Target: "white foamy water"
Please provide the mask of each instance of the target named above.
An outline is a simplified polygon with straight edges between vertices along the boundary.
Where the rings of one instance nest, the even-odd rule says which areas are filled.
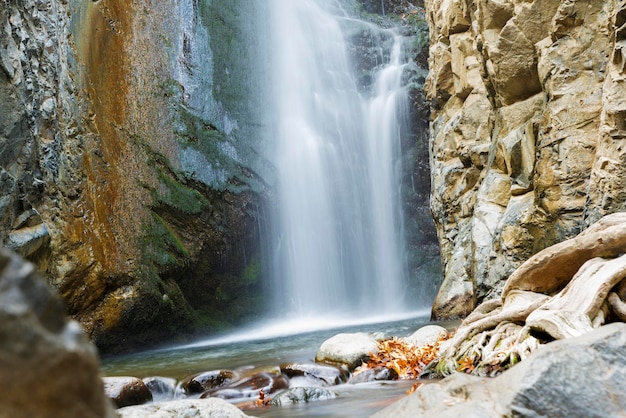
[[[290,317],[299,318],[331,314],[361,317],[401,312],[408,310],[403,297],[406,279],[400,198],[400,133],[407,118],[406,93],[401,80],[406,58],[402,56],[402,38],[390,30],[384,31],[342,15],[338,2],[331,0],[305,0],[293,1],[273,0],[271,23],[274,55],[270,57],[275,74],[272,112],[275,117],[276,161],[279,179],[275,233],[278,247],[275,251],[275,271],[272,289],[274,304]],[[344,30],[347,26],[354,30],[377,31],[377,36],[381,65],[375,69],[371,91],[359,92]]]

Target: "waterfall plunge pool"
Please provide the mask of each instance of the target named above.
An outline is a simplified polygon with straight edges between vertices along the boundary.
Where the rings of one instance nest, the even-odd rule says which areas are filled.
[[[142,378],[156,376],[173,378],[179,381],[187,376],[206,371],[224,369],[250,372],[267,370],[288,362],[313,363],[317,349],[325,340],[339,333],[365,332],[378,334],[382,338],[395,336],[402,337],[409,335],[421,327],[429,324],[428,312],[422,311],[399,318],[369,318],[369,323],[348,322],[308,321],[297,324],[288,322],[260,325],[228,335],[181,346],[165,348],[116,357],[104,358],[102,367],[104,376],[132,376]],[[281,406],[266,406],[249,408],[250,404],[238,404],[247,415],[265,417],[368,417],[404,396],[415,382],[411,380],[399,381],[384,381],[356,384],[344,384],[326,387],[338,395],[335,399]],[[457,323],[437,323],[451,330]]]

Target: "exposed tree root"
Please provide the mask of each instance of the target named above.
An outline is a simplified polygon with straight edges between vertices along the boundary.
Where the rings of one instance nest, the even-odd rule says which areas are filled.
[[[534,350],[549,341],[581,335],[611,320],[626,321],[626,233],[626,213],[618,213],[607,216],[573,239],[549,247],[532,257],[515,271],[507,281],[501,299],[483,303],[463,321],[453,338],[443,344],[439,357],[427,367],[425,374],[443,376],[459,371],[479,375],[494,375],[524,359]]]

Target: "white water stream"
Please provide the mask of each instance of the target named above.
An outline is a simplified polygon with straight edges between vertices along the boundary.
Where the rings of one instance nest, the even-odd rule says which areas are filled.
[[[292,318],[327,316],[349,317],[399,313],[407,310],[403,296],[407,277],[404,259],[404,242],[400,204],[400,133],[407,117],[407,99],[401,80],[406,58],[402,56],[402,37],[389,30],[383,30],[345,16],[336,0],[272,0],[271,23],[274,55],[270,58],[275,74],[272,112],[275,116],[276,164],[279,176],[278,209],[275,218],[276,250],[272,293],[275,297],[274,306],[282,307],[282,313]],[[380,56],[381,64],[375,70],[371,90],[359,91],[345,33],[346,28],[374,33],[381,44],[373,46]]]

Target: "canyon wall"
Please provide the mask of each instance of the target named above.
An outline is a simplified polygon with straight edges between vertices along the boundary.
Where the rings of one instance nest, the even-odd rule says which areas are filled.
[[[255,75],[264,71],[258,45],[264,40],[251,25],[250,14],[263,12],[241,1],[204,2],[108,1],[8,0],[0,8],[0,242],[36,263],[63,297],[70,315],[77,319],[104,353],[163,341],[164,337],[199,331],[211,332],[257,314],[261,305],[261,226],[269,195],[263,177],[272,175],[255,143],[261,144],[260,88],[254,76],[239,63],[255,66]]]
[[[432,103],[430,150],[431,182],[431,209],[437,228],[444,270],[444,281],[433,306],[433,319],[458,318],[468,314],[479,302],[499,296],[505,279],[524,261],[543,248],[572,237],[605,214],[626,209],[626,55],[626,2],[614,0],[563,1],[537,0],[427,0],[425,6],[430,29],[429,76],[424,90]]]

